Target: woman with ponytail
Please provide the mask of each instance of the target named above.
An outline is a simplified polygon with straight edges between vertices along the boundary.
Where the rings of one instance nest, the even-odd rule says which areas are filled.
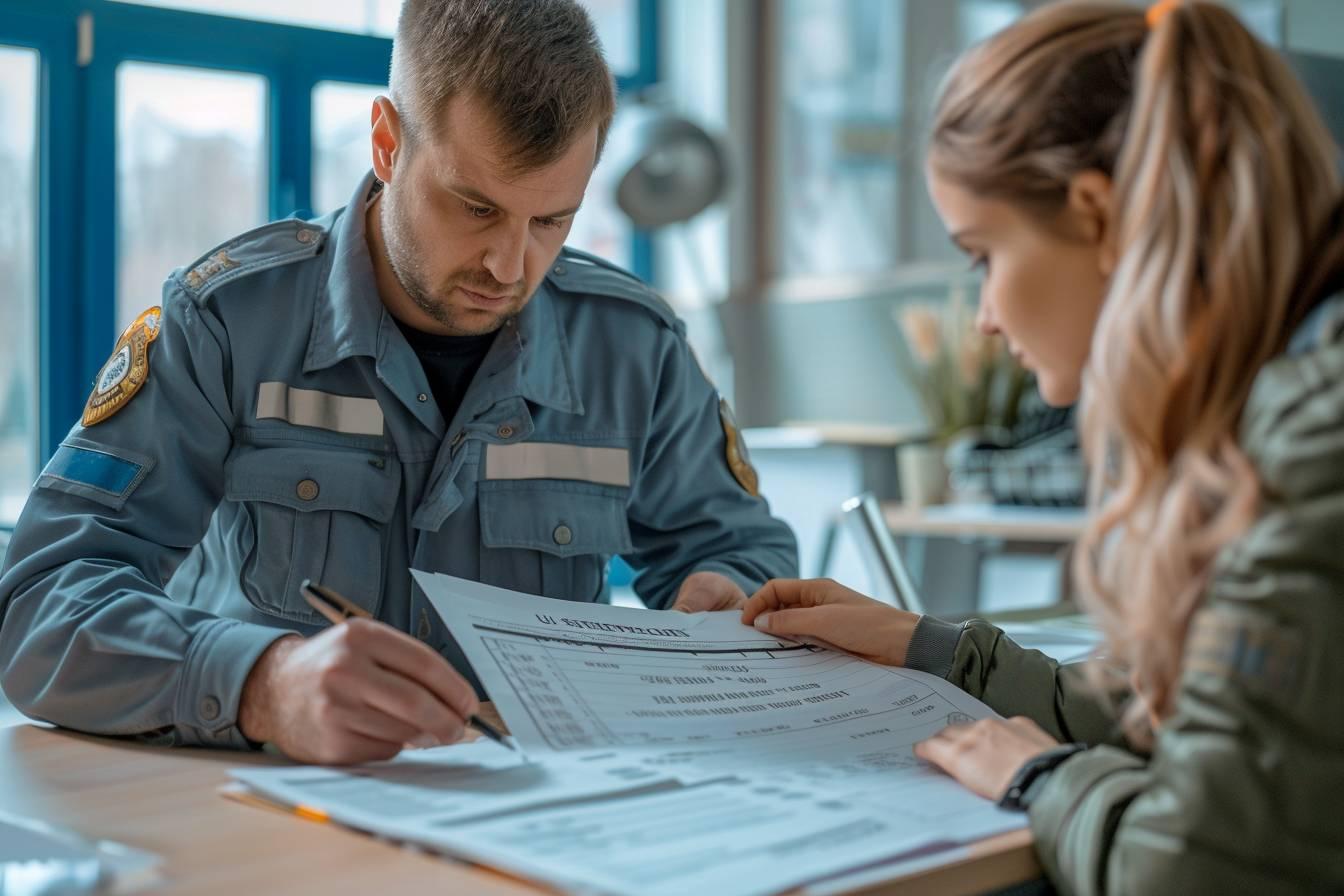
[[[937,104],[927,168],[932,197],[953,239],[985,271],[979,325],[1006,338],[1052,404],[1079,402],[1090,477],[1089,522],[1075,554],[1074,578],[1107,637],[1103,658],[1068,668],[1019,647],[983,620],[957,625],[896,610],[826,581],[774,581],[747,602],[743,620],[775,634],[820,640],[873,660],[941,674],[1008,717],[947,728],[915,751],[987,798],[1028,811],[1041,861],[1061,892],[1087,894],[1344,892],[1344,829],[1334,814],[1344,802],[1344,215],[1336,146],[1284,61],[1215,3],[1166,1],[1145,12],[1125,3],[1065,2],[1039,9],[964,55],[947,78]]]

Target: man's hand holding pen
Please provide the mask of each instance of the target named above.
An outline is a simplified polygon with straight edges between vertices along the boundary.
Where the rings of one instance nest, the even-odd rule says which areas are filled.
[[[480,709],[473,688],[435,650],[404,633],[375,620],[353,616],[310,638],[288,635],[271,644],[255,664],[245,684],[238,712],[239,729],[249,740],[274,743],[286,755],[295,760],[323,764],[346,764],[391,758],[406,745],[427,746],[461,741],[468,721]]]

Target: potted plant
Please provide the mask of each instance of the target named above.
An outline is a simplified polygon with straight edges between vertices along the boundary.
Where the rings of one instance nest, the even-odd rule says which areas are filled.
[[[903,499],[914,506],[941,500],[947,481],[945,455],[956,442],[988,440],[1014,429],[1030,382],[1030,374],[1012,357],[1002,337],[982,334],[975,324],[975,313],[966,297],[966,283],[960,278],[952,282],[946,299],[929,301],[913,300],[901,303],[892,310],[907,349],[896,353],[908,384],[918,397],[930,430],[928,440],[901,446],[898,458]]]

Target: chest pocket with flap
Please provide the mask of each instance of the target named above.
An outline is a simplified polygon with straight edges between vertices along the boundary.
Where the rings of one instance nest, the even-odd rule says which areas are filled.
[[[612,556],[633,550],[626,509],[629,488],[575,481],[536,479],[528,480],[490,480],[479,482],[480,529],[482,538],[481,575],[493,583],[555,598],[592,602],[602,594],[607,562]]]
[[[241,504],[236,539],[243,559],[239,579],[245,595],[260,611],[305,624],[324,624],[323,618],[306,604],[298,590],[305,577],[337,590],[377,616],[382,597],[387,525],[396,509],[401,477],[398,460],[366,451],[278,447],[259,448],[239,446],[225,464],[225,499]]]

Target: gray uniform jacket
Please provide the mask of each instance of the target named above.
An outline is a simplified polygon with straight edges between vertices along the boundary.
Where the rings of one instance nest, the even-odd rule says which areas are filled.
[[[146,384],[119,412],[94,426],[75,426],[41,474],[19,521],[0,582],[0,683],[12,703],[31,716],[99,734],[147,734],[175,743],[244,747],[235,717],[243,682],[260,653],[285,631],[313,634],[324,624],[297,592],[305,576],[335,588],[387,623],[438,648],[469,676],[468,666],[408,574],[412,566],[551,597],[593,602],[604,597],[608,559],[621,554],[642,571],[635,588],[652,607],[668,607],[685,576],[703,570],[725,574],[749,593],[769,578],[796,575],[796,547],[792,532],[736,479],[725,454],[735,430],[686,343],[683,325],[657,296],[628,274],[585,254],[565,249],[520,316],[500,331],[453,420],[442,419],[420,364],[378,297],[361,214],[373,179],[368,176],[348,208],[316,221],[280,220],[233,239],[168,279]]]
[[[1046,781],[1030,808],[1031,826],[1042,863],[1060,893],[1084,896],[1344,893],[1344,829],[1336,814],[1344,800],[1344,650],[1344,309],[1344,296],[1319,305],[1283,354],[1259,371],[1242,416],[1238,442],[1258,471],[1263,493],[1260,517],[1242,537],[1225,548],[1214,562],[1204,599],[1187,635],[1180,687],[1173,714],[1161,724],[1151,757],[1126,748],[1114,706],[1099,701],[1077,666],[1060,666],[1037,651],[1025,650],[981,619],[956,626],[927,617],[918,622],[907,664],[946,677],[1006,716],[1027,715],[1058,739],[1092,745],[1063,762]]]

